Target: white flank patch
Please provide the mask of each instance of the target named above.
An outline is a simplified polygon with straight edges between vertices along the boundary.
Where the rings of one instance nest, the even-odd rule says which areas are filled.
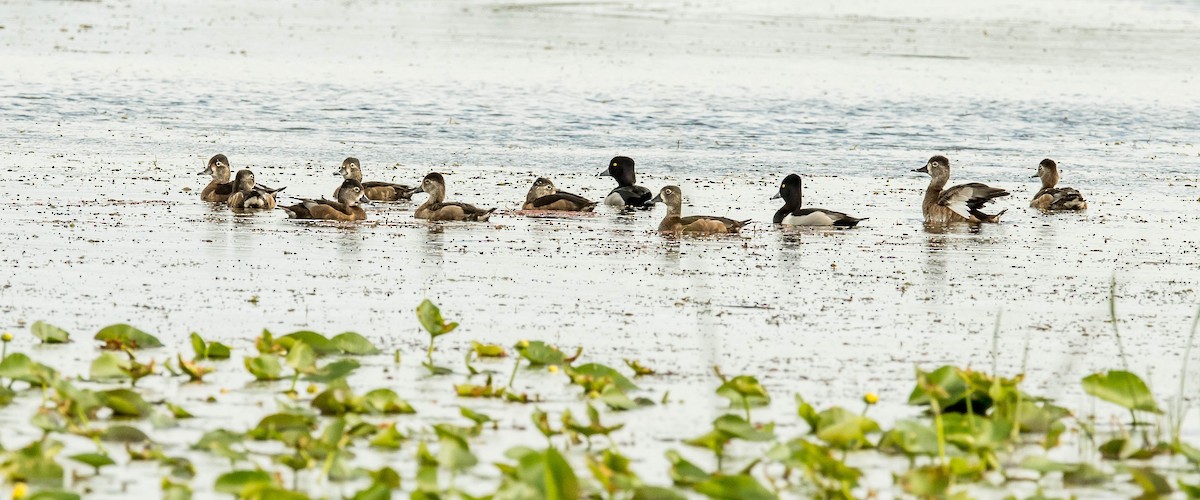
[[[811,226],[832,226],[835,220],[823,212],[818,211],[802,216],[788,215],[783,219],[782,223],[786,225]]]
[[[604,199],[604,204],[619,207],[624,207],[625,203],[624,198],[618,193],[613,192]]]

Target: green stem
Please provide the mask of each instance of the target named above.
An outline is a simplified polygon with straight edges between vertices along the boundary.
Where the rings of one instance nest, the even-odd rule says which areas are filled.
[[[932,397],[930,403],[934,413],[937,436],[939,459],[939,463],[943,469],[947,469],[948,465],[945,453],[945,436],[943,424],[941,408],[936,397]]]
[[[520,365],[520,358],[516,358],[513,369],[510,375],[510,378],[508,382],[508,388],[512,388],[515,381],[515,378],[517,374],[518,369]]]
[[[746,420],[749,424],[751,421],[750,405],[747,397],[742,397],[743,406],[746,416]]]
[[[432,356],[434,349],[434,339],[435,338],[431,337],[427,351],[427,360],[431,370],[432,370],[433,364]]]

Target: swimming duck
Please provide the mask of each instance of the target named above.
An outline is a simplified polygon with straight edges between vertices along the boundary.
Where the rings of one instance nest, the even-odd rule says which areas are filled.
[[[237,209],[248,209],[252,208],[267,209],[272,209],[276,207],[275,193],[285,188],[280,188],[276,190],[267,190],[256,186],[254,174],[249,170],[242,170],[237,173],[234,181],[235,191],[227,200],[229,207]]]
[[[1043,159],[1038,166],[1038,173],[1032,177],[1041,177],[1042,187],[1035,195],[1030,205],[1033,208],[1046,211],[1053,210],[1083,210],[1087,208],[1087,203],[1079,192],[1072,188],[1056,188],[1059,176],[1056,162],[1050,159]]]
[[[991,216],[981,211],[984,205],[999,197],[1008,196],[1010,193],[1003,189],[990,187],[980,183],[971,183],[959,185],[943,190],[950,177],[949,161],[945,156],[938,155],[930,158],[925,166],[912,171],[927,173],[932,177],[922,204],[922,209],[926,222],[933,223],[964,222],[977,223],[982,222],[999,223],[999,217],[1005,213],[1006,209]]]
[[[346,179],[352,179],[361,183],[369,200],[378,201],[409,201],[415,192],[411,186],[392,183],[376,181],[363,182],[360,162],[357,158],[348,157],[343,162],[337,174],[342,176]],[[338,190],[334,191],[334,197],[338,198]]]
[[[770,199],[784,199],[784,206],[775,213],[773,223],[777,224],[807,226],[832,226],[850,228],[854,227],[865,218],[855,218],[843,213],[817,208],[801,208],[802,194],[801,177],[795,174],[785,176],[778,193]]]
[[[565,211],[586,212],[592,211],[597,204],[580,196],[570,193],[557,190],[551,181],[546,178],[537,178],[529,191],[524,205],[523,210]]]
[[[425,219],[433,221],[487,221],[496,208],[484,209],[478,208],[470,204],[454,202],[444,202],[445,194],[445,181],[440,173],[430,173],[423,180],[420,186],[415,188],[416,192],[426,192],[430,197],[414,211],[414,216],[419,219]]]
[[[231,172],[229,162],[226,156],[222,154],[218,154],[210,158],[205,169],[197,175],[203,175],[208,174],[212,177],[209,183],[201,192],[201,200],[209,202],[226,202],[230,196],[234,191],[234,185],[230,180],[230,176]]]
[[[681,217],[682,194],[680,188],[676,186],[670,185],[662,188],[657,196],[647,203],[648,207],[661,202],[668,206],[668,214],[659,225],[659,232],[665,232],[703,234],[736,233],[751,220],[737,221],[723,217],[707,216],[695,216]]]
[[[369,202],[364,195],[364,190],[360,182],[350,179],[346,179],[338,190],[340,196],[337,201],[323,200],[300,199],[300,203],[291,206],[281,207],[287,214],[289,218],[298,219],[313,219],[347,221],[356,221],[366,219],[366,213],[358,204]]]
[[[198,175],[211,175],[212,179],[201,192],[201,200],[211,202],[227,202],[230,196],[237,190],[234,182],[230,181],[231,168],[227,157],[222,154],[218,154],[209,159],[205,170]],[[273,189],[256,183],[254,188],[273,194],[285,188]]]
[[[597,176],[610,176],[616,179],[618,187],[612,190],[604,200],[604,204],[620,208],[651,208],[652,204],[648,203],[653,195],[649,189],[635,184],[635,163],[633,159],[623,156],[618,156],[611,159],[609,165],[605,171],[600,172]]]

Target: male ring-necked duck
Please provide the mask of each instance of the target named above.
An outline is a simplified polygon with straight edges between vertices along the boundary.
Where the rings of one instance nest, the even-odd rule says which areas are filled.
[[[496,208],[482,209],[466,203],[450,202],[445,202],[445,181],[440,173],[430,173],[423,180],[420,186],[416,188],[417,192],[423,192],[429,195],[428,199],[414,211],[414,216],[419,219],[425,219],[433,221],[487,221]]]
[[[369,202],[365,196],[361,183],[347,178],[339,189],[339,197],[337,201],[323,200],[300,199],[300,203],[291,206],[281,207],[287,214],[289,218],[298,219],[311,219],[349,221],[357,221],[366,219],[366,214],[359,204]]]
[[[620,208],[648,208],[653,205],[648,203],[653,194],[650,190],[642,186],[635,185],[635,163],[633,159],[623,156],[618,156],[611,159],[606,169],[598,174],[598,176],[610,176],[616,179],[618,187],[612,190],[604,200],[604,204]]]
[[[784,199],[784,205],[774,214],[773,223],[777,224],[807,226],[830,226],[850,228],[854,227],[861,221],[867,219],[851,217],[844,213],[818,208],[801,208],[802,198],[802,182],[800,176],[793,173],[785,177],[777,194],[770,199]]]
[[[249,209],[253,208],[264,209],[272,209],[276,207],[275,193],[285,188],[281,188],[272,191],[257,187],[254,174],[249,170],[242,170],[237,173],[234,183],[235,191],[227,200],[229,207],[237,209]]]
[[[558,190],[548,178],[538,178],[534,182],[527,195],[523,210],[563,211],[588,212],[594,209],[597,203],[574,194]]]
[[[1064,210],[1083,210],[1087,208],[1087,202],[1075,188],[1055,188],[1059,179],[1059,175],[1056,162],[1050,159],[1045,159],[1040,162],[1037,174],[1032,177],[1041,177],[1042,187],[1035,195],[1030,205],[1033,208],[1045,211]]]
[[[949,161],[945,156],[938,155],[930,158],[925,166],[912,171],[926,173],[932,177],[921,206],[925,220],[929,223],[967,222],[974,223],[985,222],[998,223],[1000,216],[1005,213],[1006,209],[992,215],[981,212],[984,205],[999,197],[1008,196],[1010,193],[1003,189],[990,187],[980,183],[971,183],[954,186],[943,190],[950,177]]]
[[[416,191],[411,187],[406,185],[377,181],[362,182],[362,176],[361,165],[358,159],[353,157],[348,157],[343,162],[337,174],[342,176],[346,179],[353,179],[361,183],[368,199],[374,201],[408,201]],[[334,198],[338,196],[339,188],[334,193]]]
[[[751,220],[738,221],[723,217],[709,216],[695,216],[681,217],[682,194],[680,188],[671,184],[662,188],[657,196],[648,202],[649,206],[661,202],[667,205],[668,211],[666,217],[660,222],[659,232],[703,234],[713,234],[736,233]]]

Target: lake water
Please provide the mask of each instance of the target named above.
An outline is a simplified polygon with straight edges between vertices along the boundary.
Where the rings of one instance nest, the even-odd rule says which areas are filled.
[[[1122,365],[1108,315],[1109,280],[1116,275],[1119,317],[1129,367],[1148,376],[1161,399],[1174,395],[1190,322],[1200,298],[1200,173],[1197,5],[1183,1],[1001,2],[985,9],[950,1],[793,2],[761,0],[543,3],[318,1],[292,6],[230,2],[8,2],[0,7],[0,192],[5,193],[0,238],[0,328],[18,333],[13,349],[36,352],[67,373],[85,373],[96,352],[87,337],[104,325],[127,321],[161,337],[171,357],[193,330],[247,353],[260,330],[356,331],[406,358],[397,372],[389,355],[365,360],[355,382],[406,381],[394,387],[419,410],[412,426],[457,416],[449,379],[419,378],[425,338],[411,311],[425,297],[464,326],[439,341],[439,359],[455,366],[472,339],[510,345],[521,339],[543,339],[615,367],[632,357],[669,374],[639,382],[653,400],[670,390],[673,403],[610,418],[633,422],[619,441],[647,477],[666,472],[663,451],[701,433],[723,410],[710,369],[758,375],[776,399],[765,415],[778,417],[782,434],[799,432],[791,393],[827,404],[855,405],[864,392],[876,391],[884,401],[875,415],[886,422],[917,411],[905,405],[914,366],[958,365],[1028,375],[1029,390],[1107,416],[1078,389],[1081,376]],[[500,208],[489,224],[430,224],[412,219],[410,203],[369,206],[367,222],[352,225],[287,221],[281,210],[244,216],[199,201],[204,161],[217,152],[295,197],[329,195],[343,157],[361,158],[366,179],[414,183],[431,170],[446,175],[450,199]],[[546,219],[514,214],[534,178],[547,175],[562,189],[600,200],[614,183],[596,174],[618,153],[637,159],[640,185],[681,185],[685,212],[758,220],[739,237],[673,240],[653,231],[665,211]],[[149,390],[178,396],[200,418],[155,437],[179,449],[212,427],[246,428],[273,411],[274,389],[250,385],[250,374],[235,369],[202,386],[147,379]],[[951,157],[954,181],[987,183],[1013,192],[994,206],[1009,209],[1002,224],[934,232],[923,227],[919,205],[928,177],[910,172],[936,153]],[[779,181],[790,172],[805,177],[805,203],[870,218],[853,231],[782,230],[769,224]],[[1043,215],[1029,208],[1037,165],[1045,156],[1059,161],[1063,185],[1078,188],[1090,202],[1084,214]],[[526,407],[471,401],[517,438],[479,454],[497,460],[506,446],[534,436]],[[573,393],[545,374],[519,378],[552,411],[581,406]],[[22,331],[41,318],[73,331],[78,342],[48,352]],[[151,472],[94,485],[96,498],[157,489],[161,473]],[[196,453],[200,494],[228,466]],[[35,437],[39,431],[6,425],[0,435],[6,449]],[[0,421],[24,422],[35,400],[0,409]],[[1191,412],[1187,436],[1200,434],[1199,412]]]

